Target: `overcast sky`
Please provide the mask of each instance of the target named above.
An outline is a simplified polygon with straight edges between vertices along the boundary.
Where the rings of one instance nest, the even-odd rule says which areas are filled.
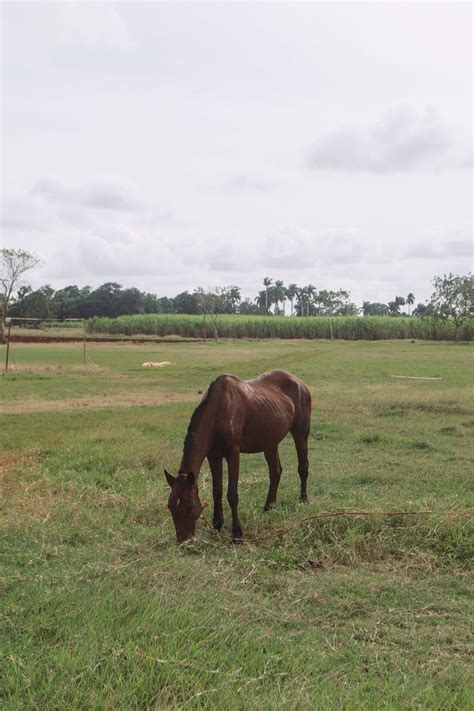
[[[30,276],[33,286],[98,285],[109,280],[168,296],[199,286],[240,285],[244,295],[255,297],[264,276],[317,288],[349,289],[357,304],[363,299],[385,301],[413,290],[417,303],[430,296],[432,276],[451,271],[465,275],[472,267],[472,4],[466,3],[338,3],[146,3],[2,2],[2,246],[28,249],[38,254],[45,263]]]

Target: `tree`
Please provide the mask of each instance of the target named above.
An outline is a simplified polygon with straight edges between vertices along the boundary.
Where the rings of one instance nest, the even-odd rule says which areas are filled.
[[[310,308],[314,301],[317,295],[317,291],[316,287],[312,284],[311,283],[306,287],[307,299],[307,316],[311,315],[310,314]]]
[[[255,300],[259,313],[266,313],[267,311],[268,296],[268,292],[264,290],[260,290]]]
[[[151,293],[142,293],[142,301],[144,313],[148,314],[151,313],[158,313],[163,312],[160,306],[159,301],[156,295]]]
[[[198,301],[195,294],[191,294],[187,291],[185,291],[174,297],[174,301],[176,313],[195,314],[200,313]]]
[[[297,303],[299,314],[302,316],[310,316],[311,308],[313,307],[314,301],[317,293],[315,285],[310,284],[306,286],[299,289],[297,297],[298,300]]]
[[[409,307],[409,315],[411,315],[411,307],[413,304],[415,300],[415,298],[414,294],[410,292],[406,298],[406,303]]]
[[[269,304],[269,298],[268,290],[272,283],[272,279],[268,277],[263,278],[263,282],[265,289],[266,298],[265,303],[265,307],[268,312]]]
[[[160,313],[164,313],[168,314],[177,312],[176,304],[176,300],[172,298],[166,297],[162,297],[157,299],[157,308],[155,312]],[[153,294],[149,296],[154,296]],[[148,311],[145,312],[148,313]]]
[[[290,302],[291,306],[291,316],[293,316],[294,308],[294,300],[298,293],[298,288],[297,284],[293,283],[291,283],[286,289],[286,296]]]
[[[321,290],[316,297],[316,303],[318,304],[317,311],[318,315],[332,316],[333,315],[357,315],[358,311],[357,306],[350,301],[350,292],[340,289],[337,291],[325,290]]]
[[[21,287],[18,292],[15,300],[11,305],[9,311],[10,315],[14,317],[30,317],[34,319],[49,319],[54,318],[56,314],[55,305],[53,299],[54,291],[48,284],[34,291],[28,286]]]
[[[469,319],[474,317],[474,283],[472,273],[465,276],[456,276],[451,273],[442,277],[435,277],[432,282],[435,288],[435,290],[431,297],[429,306],[432,315],[436,318],[452,321],[454,325],[455,339],[458,340],[463,323]]]
[[[75,285],[70,285],[54,293],[53,300],[56,317],[61,319],[68,318],[85,318],[88,314],[88,303],[91,292],[91,288],[87,286],[81,288]]]
[[[249,298],[245,298],[244,300],[240,302],[239,307],[239,313],[243,315],[259,315],[262,313],[262,309],[258,305],[253,303]]]
[[[284,286],[284,282],[280,280],[276,280],[272,292],[272,299],[275,306],[274,314],[278,314],[280,310],[279,307],[279,303],[284,301],[286,295],[286,291]]]
[[[10,249],[2,248],[0,251],[0,283],[1,291],[0,298],[2,311],[0,322],[0,343],[4,343],[4,327],[5,321],[8,315],[8,310],[14,290],[18,289],[22,284],[23,278],[26,272],[35,267],[40,265],[41,262],[37,256],[21,249]]]
[[[342,303],[336,310],[335,315],[346,316],[357,316],[361,310],[352,302],[348,300]]]
[[[397,316],[401,315],[400,312],[400,306],[406,305],[405,304],[405,300],[404,298],[400,296],[396,296],[394,301],[389,302],[388,305],[391,317],[392,316]]]
[[[390,312],[389,307],[385,304],[379,302],[375,302],[363,301],[362,311],[364,316],[387,316]]]
[[[201,286],[195,290],[193,295],[195,296],[199,310],[203,315],[203,332],[204,340],[206,340],[207,333],[206,322],[206,316],[210,318],[213,328],[215,341],[217,342],[218,338],[218,332],[217,328],[218,316],[224,311],[225,295],[226,290],[218,287],[211,291],[205,291]]]
[[[305,311],[307,300],[307,292],[306,287],[299,287],[296,297],[296,311],[298,316],[305,317]]]
[[[222,288],[220,291],[221,293],[223,312],[235,314],[238,310],[238,306],[241,300],[241,295],[240,288],[236,286],[229,286],[231,287]]]
[[[144,295],[137,287],[133,287],[122,290],[118,296],[117,310],[119,311],[119,315],[128,315],[144,313],[145,310],[144,305]]]
[[[413,311],[413,316],[420,317],[425,317],[432,316],[432,309],[430,305],[422,304],[424,303],[419,303]]]
[[[120,303],[122,292],[122,286],[115,282],[106,282],[90,293],[87,303],[87,316],[98,316],[115,317],[121,315]]]

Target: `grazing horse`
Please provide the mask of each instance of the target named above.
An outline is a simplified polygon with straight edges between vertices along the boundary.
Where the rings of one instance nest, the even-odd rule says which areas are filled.
[[[290,431],[296,447],[301,488],[300,501],[307,501],[308,453],[308,438],[310,429],[311,397],[308,387],[295,376],[283,370],[273,370],[253,380],[243,381],[236,376],[225,374],[213,381],[191,418],[185,440],[178,476],[174,477],[165,470],[165,475],[171,490],[168,502],[175,526],[178,543],[194,537],[197,520],[204,507],[199,498],[197,480],[203,461],[207,457],[212,474],[214,507],[213,526],[220,531],[224,521],[222,503],[223,458],[228,464],[228,481],[227,498],[232,514],[232,534],[235,541],[243,537],[238,514],[238,486],[240,454],[263,452],[269,468],[270,483],[264,510],[268,510],[275,502],[282,469],[277,446]]]

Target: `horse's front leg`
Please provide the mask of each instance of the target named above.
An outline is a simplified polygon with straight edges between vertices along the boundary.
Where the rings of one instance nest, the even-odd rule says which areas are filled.
[[[223,459],[222,455],[212,453],[208,455],[208,460],[212,474],[213,488],[214,514],[213,512],[213,527],[219,531],[223,525],[224,521],[222,502],[223,486],[222,487],[223,467],[222,465]]]
[[[234,540],[241,539],[243,534],[238,515],[238,484],[240,460],[240,454],[238,450],[233,450],[226,458],[228,466],[228,482],[227,499],[232,512],[232,535]]]

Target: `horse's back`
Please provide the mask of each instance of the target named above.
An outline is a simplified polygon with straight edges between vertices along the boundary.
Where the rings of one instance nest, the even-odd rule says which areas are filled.
[[[309,389],[304,382],[294,375],[282,369],[275,369],[270,371],[266,372],[254,379],[248,380],[242,380],[235,375],[227,374],[223,374],[216,379],[215,384],[219,384],[220,391],[229,391],[235,393],[239,392],[245,395],[252,393],[258,393],[260,399],[267,394],[269,398],[275,397],[275,393],[280,392],[291,399],[296,407],[303,402],[309,402],[311,405],[311,397]]]
[[[280,390],[291,398],[296,406],[303,401],[309,401],[311,404],[311,397],[309,389],[304,382],[294,375],[282,369],[276,369],[263,374],[249,383],[270,388],[276,388]]]
[[[219,401],[217,416],[221,438],[226,439],[240,439],[240,451],[263,451],[280,440],[296,427],[300,429],[308,419],[311,406],[311,398],[308,389],[302,381],[284,370],[273,370],[253,380],[244,381],[233,375],[223,374],[215,382],[215,394]]]

